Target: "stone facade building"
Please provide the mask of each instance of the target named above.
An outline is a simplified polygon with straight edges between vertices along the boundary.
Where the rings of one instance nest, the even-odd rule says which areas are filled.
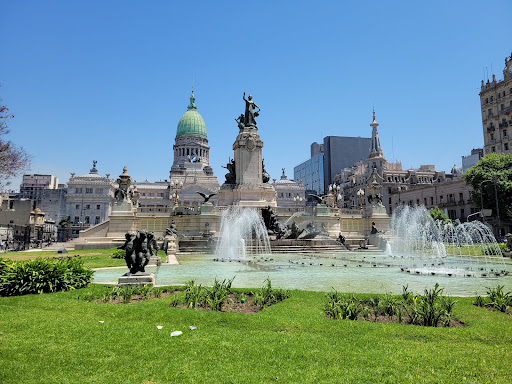
[[[492,83],[488,79],[486,84],[482,79],[480,97],[484,141],[484,155],[491,153],[503,153],[508,154],[512,153],[512,56],[505,58],[505,67],[503,71],[503,80],[497,82],[495,74],[492,75]]]
[[[93,167],[88,174],[80,176],[71,175],[68,184],[66,199],[66,216],[69,216],[75,230],[77,230],[101,223],[107,219],[111,211],[114,198],[114,193],[116,186],[113,180],[109,178],[109,175],[103,176],[99,175],[96,166],[96,162],[93,162]]]
[[[288,208],[290,209],[300,207],[304,207],[306,202],[305,197],[305,189],[304,185],[293,180],[289,180],[285,174],[284,168],[281,177],[279,181],[273,183],[274,188],[276,192],[276,202],[278,207]]]
[[[345,208],[353,208],[366,207],[369,193],[368,185],[375,179],[381,186],[381,195],[382,203],[386,209],[387,213],[391,214],[394,206],[391,197],[393,193],[400,193],[419,186],[423,186],[441,183],[449,179],[453,178],[453,175],[447,174],[443,171],[436,171],[434,165],[422,165],[416,169],[402,170],[402,163],[390,163],[385,158],[380,143],[378,128],[379,125],[376,120],[374,110],[373,115],[373,120],[371,124],[372,132],[371,144],[365,160],[360,161],[349,167],[340,170],[334,179],[333,184],[338,185],[343,192],[343,201],[342,206]]]
[[[33,174],[25,174],[22,179],[22,183],[20,185],[20,192],[17,198],[22,199],[27,199],[32,201],[32,209],[39,208],[41,209],[41,203],[43,199],[43,195],[44,191],[49,190],[54,190],[58,188],[58,180],[55,176],[51,175]]]
[[[477,210],[473,204],[470,195],[472,188],[460,177],[455,177],[444,182],[427,185],[418,186],[414,188],[400,191],[391,195],[391,205],[395,208],[400,205],[418,206],[423,204],[428,210],[437,206],[446,212],[447,216],[453,220],[457,219],[463,222],[467,221],[468,216],[477,212]],[[476,214],[473,218],[475,220]]]
[[[165,181],[153,182],[133,182],[139,194],[138,204],[140,212],[148,213],[157,212],[161,213],[164,212],[168,212],[172,206],[170,199],[170,188],[169,183],[166,179]]]

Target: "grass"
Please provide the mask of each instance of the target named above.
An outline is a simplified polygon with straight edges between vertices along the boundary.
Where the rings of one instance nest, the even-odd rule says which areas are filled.
[[[167,383],[171,382],[202,383],[266,383],[270,382],[341,383],[367,382],[408,383],[512,382],[512,319],[510,315],[473,306],[474,298],[460,298],[452,312],[467,325],[462,328],[433,328],[398,324],[326,319],[321,309],[327,297],[321,292],[292,291],[289,299],[252,315],[177,308],[171,307],[171,296],[125,305],[100,304],[77,299],[83,295],[108,290],[103,286],[94,285],[84,289],[60,293],[0,298],[0,383]],[[184,335],[170,338],[170,332],[182,330]],[[197,330],[189,331],[191,325],[197,326]]]
[[[60,254],[56,251],[48,251],[14,252],[0,253],[0,257],[15,260],[32,260],[40,257],[44,258],[63,257],[79,255],[83,259],[85,267],[93,268],[126,266],[126,263],[124,259],[115,259],[110,256],[116,248],[112,248],[110,249],[102,249],[86,250],[70,251],[64,254]],[[159,249],[158,254],[165,262],[165,252]]]

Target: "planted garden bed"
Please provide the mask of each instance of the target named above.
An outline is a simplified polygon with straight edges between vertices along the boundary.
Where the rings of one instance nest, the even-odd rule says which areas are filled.
[[[198,285],[192,279],[182,290],[171,288],[146,286],[132,287],[128,286],[122,287],[116,286],[107,288],[102,292],[89,292],[80,297],[84,300],[100,303],[119,304],[129,304],[152,299],[171,296],[170,307],[189,308],[200,310],[213,310],[223,312],[246,313],[256,313],[264,308],[282,301],[290,296],[289,291],[272,288],[270,280],[266,280],[264,286],[260,289],[249,291],[232,290],[231,286],[233,279],[220,281],[216,279],[212,287],[205,287]]]
[[[324,306],[324,312],[327,318],[336,319],[361,320],[365,321],[399,323],[436,327],[461,327],[465,325],[453,316],[452,310],[456,302],[452,297],[442,295],[443,290],[437,283],[433,290],[425,290],[424,295],[415,295],[408,291],[408,287],[404,285],[402,296],[396,296],[388,294],[371,296],[363,299],[358,298],[353,294],[344,294],[334,291],[327,294],[327,301]]]

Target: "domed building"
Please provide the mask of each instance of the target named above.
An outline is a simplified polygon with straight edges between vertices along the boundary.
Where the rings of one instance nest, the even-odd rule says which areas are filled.
[[[171,198],[172,202],[176,200],[176,194],[178,194],[179,206],[199,206],[203,199],[197,192],[208,194],[217,192],[219,188],[219,184],[217,178],[213,174],[213,170],[209,164],[209,154],[210,148],[208,144],[206,125],[195,104],[195,98],[192,90],[189,104],[186,111],[182,116],[178,123],[175,140],[175,143],[173,147],[174,159],[170,172]]]
[[[276,202],[278,207],[282,207],[287,208],[288,211],[294,211],[300,208],[302,210],[305,205],[306,201],[305,196],[305,188],[303,184],[288,179],[285,174],[285,170],[283,167],[281,177],[279,181],[273,183],[276,193]]]

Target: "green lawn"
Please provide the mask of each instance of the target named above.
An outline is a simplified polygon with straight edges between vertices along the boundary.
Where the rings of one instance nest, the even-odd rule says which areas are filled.
[[[85,289],[61,293],[0,298],[0,383],[243,383],[291,382],[322,383],[386,382],[391,383],[512,383],[512,316],[473,306],[471,298],[459,298],[454,310],[455,315],[467,325],[462,328],[431,328],[407,325],[325,319],[322,310],[325,294],[317,292],[293,291],[289,299],[255,314],[234,314],[169,307],[170,297],[125,305],[91,303],[77,298],[92,290],[104,290],[103,286],[94,285]],[[176,330],[184,331],[182,336],[170,338],[170,333]],[[189,325],[197,326],[197,330],[189,331]]]
[[[90,250],[68,251],[68,253],[60,254],[56,251],[10,252],[4,253],[0,253],[0,257],[15,260],[31,260],[40,257],[44,258],[51,257],[63,257],[79,255],[84,261],[84,266],[92,268],[126,266],[126,263],[124,259],[115,259],[110,256],[116,248],[112,248],[110,249],[96,249]],[[162,250],[158,251],[158,255],[165,261],[165,254]]]

